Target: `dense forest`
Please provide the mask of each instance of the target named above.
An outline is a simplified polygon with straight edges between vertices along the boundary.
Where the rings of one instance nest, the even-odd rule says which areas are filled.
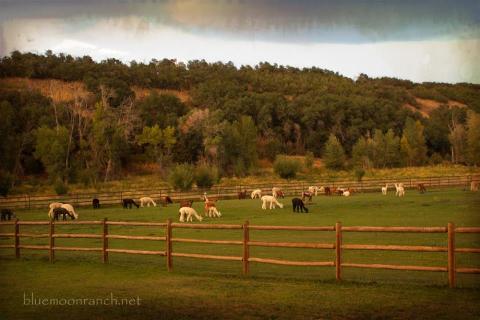
[[[258,159],[274,160],[280,154],[297,155],[312,154],[323,159],[329,168],[415,166],[446,161],[478,166],[480,159],[480,85],[468,84],[420,83],[390,78],[370,78],[363,74],[354,80],[324,69],[314,68],[296,68],[267,63],[237,67],[230,63],[209,63],[197,60],[184,63],[166,59],[140,63],[133,61],[127,64],[115,59],[96,62],[89,57],[75,57],[47,52],[43,55],[15,52],[0,60],[0,78],[19,77],[83,82],[91,95],[60,103],[55,102],[38,92],[0,88],[0,112],[2,124],[0,131],[0,170],[2,186],[13,185],[26,175],[47,174],[50,179],[67,184],[73,180],[91,184],[115,178],[131,162],[156,162],[164,175],[173,166],[186,163],[214,167],[222,175],[244,176],[252,172]],[[154,92],[143,98],[135,97],[133,87],[170,89],[188,93],[189,101],[183,101],[173,94]],[[421,106],[418,99],[436,100],[440,105],[426,116],[417,111]]]

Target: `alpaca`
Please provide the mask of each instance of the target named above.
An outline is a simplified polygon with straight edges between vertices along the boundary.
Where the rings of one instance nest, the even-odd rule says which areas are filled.
[[[396,184],[398,183],[393,184],[395,185],[396,191],[396,196],[397,196],[401,197],[405,195],[405,191],[402,183]]]
[[[383,186],[381,189],[383,195],[387,195],[388,189],[388,184],[386,184],[384,188]]]
[[[193,208],[189,207],[183,207],[179,209],[180,218],[179,219],[180,222],[185,222],[185,217],[187,222],[189,221],[193,221],[193,215],[198,221],[202,221],[203,219]]]
[[[94,209],[99,209],[100,207],[100,203],[99,199],[95,198],[92,201],[93,210]]]
[[[78,215],[75,211],[72,205],[68,204],[62,204],[61,207],[62,208],[66,209],[72,216],[73,214],[74,219],[78,219]]]
[[[210,208],[209,206],[208,213],[208,217],[213,217],[213,218],[217,217],[221,217],[222,215],[217,209],[215,206],[211,206]]]
[[[53,209],[58,208],[60,208],[63,204],[64,203],[56,202],[52,202],[54,203],[50,203],[49,208],[50,209],[48,213],[49,218],[52,219],[53,219]]]
[[[426,192],[426,188],[424,184],[423,183],[419,183],[417,186],[417,188],[421,194],[425,193]]]
[[[204,193],[203,198],[205,202],[204,209],[204,215],[207,216],[208,216],[210,212],[210,208],[215,207],[216,207],[216,200],[209,200],[206,194],[207,193]]]
[[[193,201],[191,200],[182,200],[181,202],[180,200],[179,206],[180,204],[180,208],[185,207],[192,207]]]
[[[247,195],[247,191],[246,190],[238,192],[238,198],[239,200],[244,199],[246,199]]]
[[[351,195],[351,192],[348,190],[344,190],[346,191],[343,191],[342,195],[347,197]]]
[[[310,203],[312,200],[313,193],[308,191],[304,191],[306,192],[302,192],[302,201],[306,201],[305,200],[307,197]]]
[[[260,199],[262,195],[262,193],[261,189],[256,189],[252,191],[251,196],[252,199],[258,198]]]
[[[330,187],[325,187],[324,190],[326,196],[330,196],[331,195],[331,191]]]
[[[306,208],[302,199],[298,198],[293,198],[292,200],[293,212],[301,212],[303,213],[305,209],[305,213],[309,213],[308,208]]]
[[[122,204],[125,209],[127,208],[132,209],[132,205],[135,205],[138,209],[139,207],[139,206],[133,199],[129,198],[126,198],[122,200]]]
[[[272,196],[276,198],[284,198],[284,194],[282,190],[281,189],[277,187],[273,187],[272,190]]]
[[[308,188],[308,192],[312,194],[313,196],[313,193],[316,197],[318,195],[319,187],[315,186],[309,186]]]
[[[171,198],[172,197],[166,196],[161,199],[162,206],[167,206],[169,204],[173,204],[173,202]]]
[[[261,201],[262,199],[262,209],[266,210],[267,202],[269,202],[269,209],[274,209],[275,207],[275,205],[277,205],[281,208],[283,208],[283,204],[277,201],[277,200],[274,196],[264,195],[266,196],[262,196]]]
[[[150,203],[151,205],[152,203],[155,208],[157,205],[156,203],[152,198],[148,197],[143,197],[139,199],[140,201],[140,206],[143,207],[144,207],[144,203],[145,204],[149,207],[150,207]]]
[[[479,182],[477,181],[472,181],[470,185],[470,191],[474,191],[475,192],[479,190]]]
[[[62,215],[62,220],[67,220],[66,217],[69,216],[73,221],[75,218],[75,216],[65,208],[61,207],[59,208],[54,208],[53,211],[53,216],[54,216],[53,220],[57,220],[58,221],[59,216]]]
[[[11,220],[12,216],[14,218],[16,218],[16,216],[14,212],[10,209],[1,209],[1,221]]]

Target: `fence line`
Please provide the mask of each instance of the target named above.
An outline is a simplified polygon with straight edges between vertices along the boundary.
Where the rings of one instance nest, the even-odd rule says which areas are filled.
[[[257,189],[270,193],[273,186],[281,187],[287,195],[299,195],[311,185],[321,186],[342,187],[351,187],[356,189],[361,192],[380,191],[380,187],[388,183],[393,187],[393,183],[404,183],[406,188],[415,188],[419,183],[423,183],[427,188],[436,187],[447,187],[460,186],[467,188],[472,181],[480,181],[480,175],[460,175],[458,176],[444,176],[370,179],[366,179],[360,182],[349,180],[328,180],[304,182],[265,182],[261,184],[238,185],[232,186],[214,186],[210,190],[195,188],[191,191],[185,192],[177,192],[170,188],[166,188],[127,190],[112,192],[96,192],[76,193],[63,196],[53,195],[32,195],[28,194],[24,195],[4,197],[0,198],[0,207],[7,207],[12,209],[19,208],[46,208],[50,202],[63,202],[70,203],[76,206],[90,206],[93,198],[98,198],[103,205],[120,204],[121,200],[125,198],[139,198],[143,196],[150,196],[155,200],[159,200],[168,194],[174,201],[179,201],[187,199],[198,199],[203,192],[207,192],[215,197],[225,199],[237,197],[239,191],[245,190],[250,191]]]
[[[455,233],[480,233],[480,227],[457,227],[451,222],[445,227],[381,227],[359,226],[342,226],[341,222],[337,222],[334,226],[305,227],[301,226],[270,226],[250,225],[248,220],[243,224],[192,224],[172,223],[169,218],[165,223],[151,222],[131,222],[109,221],[106,218],[100,221],[83,221],[71,223],[48,221],[23,221],[1,222],[0,226],[14,226],[14,233],[0,233],[0,237],[14,238],[14,245],[0,245],[4,249],[14,249],[16,259],[20,258],[21,249],[49,251],[49,261],[54,263],[56,251],[87,251],[102,252],[102,263],[108,263],[109,253],[117,253],[166,256],[167,271],[173,270],[173,257],[235,261],[242,261],[244,275],[249,274],[249,266],[250,262],[295,266],[324,266],[335,267],[335,276],[338,281],[342,280],[342,271],[343,267],[397,270],[448,272],[449,286],[456,287],[456,273],[480,273],[480,268],[457,268],[455,259],[456,253],[480,253],[480,248],[456,248],[455,241]],[[395,251],[438,252],[447,252],[448,259],[446,266],[426,266],[352,263],[343,261],[343,254],[344,250],[372,250]],[[343,232],[434,233],[447,233],[447,246],[421,246],[348,244],[343,243]],[[335,250],[335,257],[333,261],[299,261],[252,257],[249,250],[251,246],[270,247],[301,248]],[[280,231],[290,230],[310,232],[335,232],[335,243],[301,242],[279,242],[255,241],[250,239],[250,230],[257,230]],[[221,245],[239,245],[243,247],[242,256],[231,256],[191,253],[173,252],[172,242],[216,244]],[[208,229],[233,230],[242,230],[242,240],[211,240],[173,237],[174,228],[185,228],[201,230]],[[109,248],[109,239],[165,241],[165,250],[147,250],[117,249]],[[136,226],[161,227],[165,232],[165,236],[141,236],[117,235],[109,233],[109,226]],[[71,238],[102,239],[102,247],[71,247],[57,246],[55,241],[60,238]],[[55,225],[96,225],[101,226],[101,233],[55,233]],[[49,227],[49,233],[20,233],[20,226],[37,226],[44,225]],[[20,238],[49,238],[49,245],[28,245],[20,244]]]

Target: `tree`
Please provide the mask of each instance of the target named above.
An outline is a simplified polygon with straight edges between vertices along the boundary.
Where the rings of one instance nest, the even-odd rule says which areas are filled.
[[[343,148],[340,142],[336,136],[332,134],[330,134],[329,138],[325,146],[325,149],[323,155],[323,159],[327,168],[336,170],[344,168],[345,158],[345,153]]]
[[[53,129],[43,126],[36,130],[36,147],[35,156],[40,159],[49,174],[49,178],[53,181],[57,179],[64,180],[67,178],[67,172],[66,161],[68,154],[69,132],[65,127],[61,126],[56,129]]]
[[[418,121],[408,118],[405,124],[402,137],[400,142],[401,152],[403,156],[404,163],[408,166],[415,166],[422,165],[426,162],[427,158],[427,149],[423,132],[424,128],[422,124]]]
[[[151,127],[145,126],[141,134],[137,136],[137,144],[141,146],[147,146],[147,154],[150,159],[158,162],[160,164],[164,166],[165,158],[170,156],[172,147],[176,144],[175,129],[172,127],[168,127],[162,130],[158,125]]]
[[[366,138],[364,137],[360,137],[354,145],[352,149],[352,161],[354,165],[354,166],[359,167],[366,169],[371,168],[372,166],[372,161],[370,160],[369,153],[369,144]]]
[[[467,136],[467,157],[469,164],[476,165],[480,165],[480,114],[473,111],[469,111],[467,118],[467,125],[468,129]]]
[[[451,146],[451,159],[452,163],[464,163],[466,159],[465,154],[466,147],[467,141],[467,134],[464,126],[453,121],[450,127],[450,132],[448,136],[449,141]]]
[[[298,160],[294,159],[289,159],[289,158],[285,156],[279,155],[274,162],[273,165],[274,172],[284,179],[292,179],[296,177],[296,175],[300,169],[301,168],[301,164]]]
[[[400,138],[396,136],[395,135],[393,130],[389,129],[385,135],[384,138],[385,147],[384,152],[385,165],[389,167],[394,167],[399,165],[400,163],[400,159],[399,155],[400,151]]]

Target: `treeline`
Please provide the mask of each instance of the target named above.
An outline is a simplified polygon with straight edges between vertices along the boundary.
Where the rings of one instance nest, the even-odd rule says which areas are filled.
[[[157,162],[162,171],[180,163],[201,164],[217,167],[220,175],[245,175],[253,172],[258,158],[274,159],[279,154],[304,154],[311,151],[315,156],[327,157],[334,138],[342,148],[339,157],[344,159],[341,166],[386,167],[422,164],[447,160],[458,163],[477,164],[479,157],[472,156],[476,147],[469,144],[467,138],[476,134],[469,122],[477,116],[467,110],[480,110],[480,85],[419,83],[389,78],[372,79],[362,75],[355,81],[327,70],[315,68],[294,68],[262,63],[254,67],[248,66],[236,67],[231,63],[208,63],[204,61],[191,61],[186,64],[170,60],[153,60],[148,64],[132,62],[128,65],[114,59],[96,62],[89,57],[75,57],[48,52],[44,55],[14,52],[0,60],[0,77],[22,77],[84,82],[87,89],[94,94],[94,98],[56,103],[36,92],[0,90],[1,136],[0,148],[2,185],[12,185],[24,175],[46,173],[50,179],[66,184],[71,181],[81,181],[92,184],[117,177],[130,162]],[[409,154],[404,140],[411,136],[412,122],[418,136],[423,139],[421,156],[398,156],[396,160],[382,159],[379,152],[369,150],[380,140],[394,141],[399,154]],[[445,103],[452,100],[466,104],[469,108],[449,108],[446,104],[433,111],[428,119],[405,107],[405,103],[418,108],[416,97],[432,99]],[[173,95],[153,93],[142,99],[136,99],[132,86],[188,91],[190,99],[186,104]],[[367,154],[360,152],[362,145],[366,145]]]

